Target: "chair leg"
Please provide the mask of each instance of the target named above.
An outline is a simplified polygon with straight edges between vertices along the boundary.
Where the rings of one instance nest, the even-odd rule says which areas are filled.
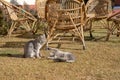
[[[106,41],[108,41],[110,36],[110,29],[111,31],[110,26],[111,26],[108,20],[107,25],[107,32]]]
[[[8,37],[10,37],[17,23],[18,22],[15,22],[13,21],[11,26],[9,30],[8,31],[8,35],[7,33]]]
[[[90,38],[93,38],[92,31],[92,30],[89,31],[90,35]]]
[[[85,50],[86,49],[84,36],[83,28],[82,24],[80,28],[79,27],[77,32],[82,42],[83,46],[83,50]]]
[[[120,35],[120,29],[118,27],[117,32],[117,37],[119,37]]]
[[[92,38],[94,38],[92,32],[92,20],[90,20],[90,29],[89,34],[90,32],[90,38],[94,39]]]
[[[108,31],[106,38],[106,41],[108,41],[110,36],[110,32]]]
[[[81,33],[82,37],[83,49],[84,51],[86,49],[84,37],[83,30],[83,26],[81,26]]]
[[[69,13],[68,14],[73,25],[76,31],[76,32],[82,41],[83,46],[83,50],[85,50],[85,44],[83,31],[83,25],[79,26],[81,27],[79,28],[78,29],[74,22],[72,18]]]

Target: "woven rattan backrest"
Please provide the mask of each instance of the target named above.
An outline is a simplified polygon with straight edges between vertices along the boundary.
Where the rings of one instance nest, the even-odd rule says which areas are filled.
[[[98,17],[102,17],[103,16],[104,17],[108,15],[112,10],[111,4],[111,0],[89,0],[86,6],[86,10],[88,11],[86,11],[89,16]]]
[[[48,16],[49,23],[48,21],[48,23],[52,26],[54,24],[55,20],[59,20],[58,21],[56,25],[56,29],[73,29],[74,28],[75,24],[76,26],[80,26],[82,21],[81,20],[83,16],[84,18],[84,15],[82,15],[82,4],[84,3],[77,1],[79,0],[60,0],[58,1],[57,1],[49,5]],[[72,19],[74,21],[72,23]],[[73,27],[73,23],[74,22],[74,25]]]

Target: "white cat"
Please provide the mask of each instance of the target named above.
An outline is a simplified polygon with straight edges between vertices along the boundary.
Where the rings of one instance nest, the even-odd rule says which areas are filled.
[[[60,50],[53,48],[48,48],[53,51],[51,52],[49,57],[47,58],[54,60],[54,61],[63,62],[74,62],[75,60],[75,58],[73,54],[69,52],[60,51]]]

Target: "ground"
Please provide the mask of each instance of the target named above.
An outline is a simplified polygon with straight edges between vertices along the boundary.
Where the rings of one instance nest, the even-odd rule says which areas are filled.
[[[119,80],[120,78],[120,37],[117,38],[115,35],[110,37],[110,40],[106,42],[104,39],[103,39],[96,41],[87,39],[85,40],[86,46],[86,50],[82,50],[82,45],[77,43],[69,44],[62,44],[61,48],[60,49],[64,51],[68,51],[73,53],[75,55],[76,59],[77,60],[73,63],[58,62],[54,62],[51,60],[46,59],[46,56],[48,56],[49,51],[42,50],[41,52],[45,57],[41,59],[36,59],[22,58],[23,53],[23,49],[24,43],[33,38],[25,38],[17,36],[13,36],[13,34],[11,38],[0,37],[0,80]],[[56,45],[52,45],[50,46],[54,46]]]

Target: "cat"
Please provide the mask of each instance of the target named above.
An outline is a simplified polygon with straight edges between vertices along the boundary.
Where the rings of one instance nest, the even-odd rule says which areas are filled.
[[[44,33],[43,35],[41,35],[37,38],[35,40],[31,40],[26,43],[24,47],[24,53],[23,57],[26,58],[41,58],[42,55],[40,54],[40,50],[43,45],[46,41],[46,37]]]
[[[54,48],[50,48],[48,49],[53,51],[51,52],[49,57],[47,58],[50,59],[51,59],[58,62],[75,62],[75,58],[73,54],[69,52],[65,52]]]

